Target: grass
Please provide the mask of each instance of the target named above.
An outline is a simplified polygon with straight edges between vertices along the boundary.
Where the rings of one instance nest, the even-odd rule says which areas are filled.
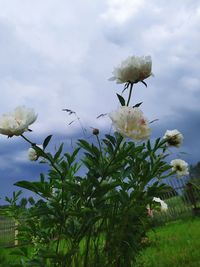
[[[164,226],[157,228],[149,233],[149,239],[150,245],[139,255],[137,259],[137,263],[135,267],[183,267],[200,267],[200,255],[199,251],[200,245],[200,219],[197,218],[192,220],[172,222]]]

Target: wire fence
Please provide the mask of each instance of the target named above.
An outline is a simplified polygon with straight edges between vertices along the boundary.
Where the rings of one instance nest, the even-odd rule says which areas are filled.
[[[156,226],[173,220],[189,218],[193,216],[200,216],[200,189],[192,184],[188,182],[181,179],[168,179],[165,183],[169,186],[169,190],[164,193],[159,197],[164,200],[168,207],[167,211],[154,211],[153,209],[152,223]],[[0,247],[11,247],[17,245],[17,238],[16,240],[17,232],[17,226],[15,221],[9,218],[3,217],[0,216]]]
[[[0,217],[0,247],[11,247],[15,245],[15,233],[16,228],[15,225],[15,221],[10,218],[2,217]]]
[[[162,212],[156,212],[153,217],[152,219],[155,224],[161,224],[166,222],[175,220],[180,219],[188,218],[192,216],[200,216],[200,188],[194,184],[191,183],[182,179],[168,179],[166,182],[167,185],[169,185],[169,190],[161,195],[160,198],[167,204],[168,208],[168,209]]]

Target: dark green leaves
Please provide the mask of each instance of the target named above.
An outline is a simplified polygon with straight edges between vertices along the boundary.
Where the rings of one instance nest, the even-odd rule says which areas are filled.
[[[62,152],[63,148],[63,145],[65,144],[62,143],[54,156],[54,160],[56,161],[60,156]]]
[[[21,188],[23,188],[33,192],[39,195],[44,197],[48,197],[51,196],[50,184],[47,182],[31,182],[24,180],[25,181],[20,181],[14,184],[15,185]]]
[[[145,86],[146,88],[147,86],[146,82],[142,81],[141,81]]]
[[[107,134],[105,136],[114,146],[116,143],[116,141],[114,136]]]
[[[46,137],[43,143],[43,148],[45,151],[45,149],[49,143],[52,137],[52,135],[50,135]]]
[[[98,148],[93,144],[90,144],[86,141],[82,139],[78,141],[80,142],[78,143],[80,147],[81,147],[85,150],[87,151],[92,155],[96,157],[99,157],[100,156],[100,152]]]
[[[144,102],[139,102],[141,103],[137,103],[137,104],[133,106],[133,108],[138,107]]]
[[[64,155],[67,159],[67,161],[70,167],[71,165],[76,159],[76,157],[80,149],[80,147],[77,148],[75,148],[72,154],[66,153]]]
[[[121,105],[121,106],[125,106],[126,104],[125,105],[125,100],[121,95],[117,94],[118,99]]]

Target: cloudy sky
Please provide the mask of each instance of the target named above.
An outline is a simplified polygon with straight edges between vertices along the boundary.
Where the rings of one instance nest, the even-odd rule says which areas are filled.
[[[200,0],[179,0],[175,1],[153,0],[58,0],[29,0],[0,0],[0,114],[6,113],[12,110],[17,106],[24,105],[34,108],[39,117],[32,127],[33,132],[27,134],[34,142],[41,143],[44,137],[54,133],[54,143],[64,141],[70,143],[70,139],[81,134],[80,122],[76,121],[70,125],[68,124],[74,119],[61,110],[67,108],[74,110],[81,119],[81,123],[90,131],[91,127],[98,127],[103,132],[110,129],[110,122],[108,118],[95,119],[99,114],[109,112],[117,108],[116,93],[121,93],[123,87],[107,80],[112,76],[112,68],[131,55],[152,55],[154,77],[147,79],[148,89],[141,84],[135,86],[132,103],[143,102],[142,108],[149,120],[160,119],[152,125],[152,136],[162,136],[167,129],[178,129],[184,134],[184,144],[181,150],[187,153],[181,157],[190,163],[194,163],[200,160],[199,150],[200,146],[199,134],[200,130],[200,74]],[[0,197],[8,194],[15,188],[11,185],[22,178],[34,179],[43,168],[35,163],[29,163],[27,157],[27,150],[29,146],[17,137],[8,139],[4,136],[0,136]]]

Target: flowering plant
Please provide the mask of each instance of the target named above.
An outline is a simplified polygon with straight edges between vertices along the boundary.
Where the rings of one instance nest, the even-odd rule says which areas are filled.
[[[97,129],[93,130],[94,141],[90,143],[85,139],[79,139],[72,153],[64,151],[64,144],[61,144],[55,153],[48,152],[48,146],[52,136],[48,136],[40,147],[31,141],[23,134],[36,119],[36,115],[32,110],[24,108],[17,108],[14,113],[3,116],[0,120],[0,133],[10,136],[20,136],[32,146],[28,153],[31,161],[42,159],[49,167],[48,174],[41,174],[39,180],[31,182],[26,180],[14,184],[22,189],[27,189],[40,197],[35,199],[31,198],[23,200],[21,204],[16,204],[21,193],[15,194],[13,199],[7,198],[10,205],[6,212],[18,220],[18,239],[22,243],[17,255],[21,255],[21,266],[58,266],[85,267],[89,266],[104,267],[131,267],[138,252],[143,246],[143,240],[150,225],[150,219],[148,215],[147,206],[158,200],[165,188],[161,181],[176,172],[178,176],[187,174],[187,166],[181,161],[172,162],[172,166],[165,161],[168,144],[177,146],[177,140],[182,141],[182,136],[179,132],[174,133],[180,137],[173,142],[169,142],[169,138],[159,138],[154,141],[149,140],[150,132],[150,124],[139,108],[140,103],[130,107],[133,85],[138,82],[146,84],[143,80],[151,76],[151,57],[131,57],[124,62],[114,72],[116,82],[126,83],[124,89],[129,91],[127,100],[121,95],[117,94],[118,99],[121,106],[109,115],[116,130],[113,134],[103,134]],[[15,115],[20,110],[20,117]],[[164,202],[159,201],[163,208]]]

